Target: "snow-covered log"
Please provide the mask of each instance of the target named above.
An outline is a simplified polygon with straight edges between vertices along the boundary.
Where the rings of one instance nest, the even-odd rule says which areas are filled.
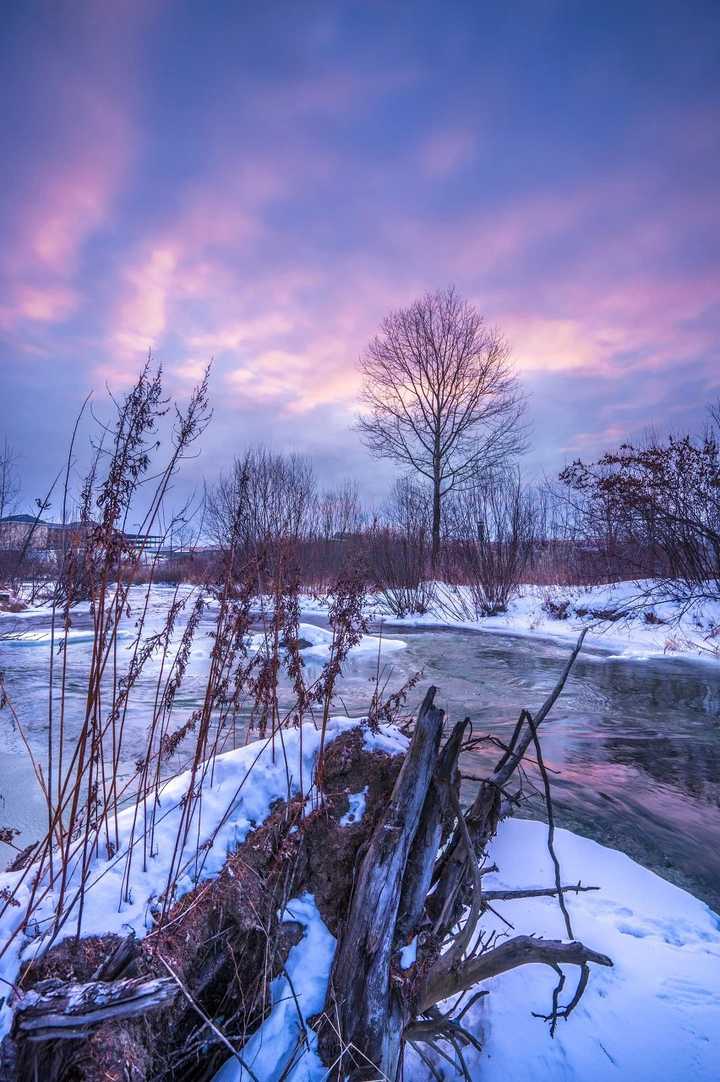
[[[359,868],[350,908],[336,955],[331,978],[334,1014],[340,1043],[358,1049],[359,1062],[348,1068],[351,1080],[376,1077],[376,1065],[381,1064],[389,1077],[394,1077],[401,1050],[403,1028],[407,1019],[391,988],[391,960],[396,942],[396,925],[406,869],[437,763],[444,712],[434,707],[435,687],[430,687],[418,715],[411,744],[396,782],[386,812],[378,822]],[[327,1026],[323,1033],[326,1060],[330,1054]],[[427,822],[426,827],[435,837],[435,848],[440,840],[433,826]],[[418,881],[423,879],[421,864],[414,868]],[[406,891],[410,899],[417,893],[413,886]]]
[[[87,1036],[90,1029],[103,1023],[143,1015],[166,1007],[174,1001],[179,991],[175,982],[169,978],[149,979],[131,978],[109,982],[96,981],[79,984],[53,979],[41,982],[19,999],[15,1007],[13,1034],[35,1042],[53,1040],[81,1039]]]

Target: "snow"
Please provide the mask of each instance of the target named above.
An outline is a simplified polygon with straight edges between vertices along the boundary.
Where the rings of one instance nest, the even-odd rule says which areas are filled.
[[[383,752],[390,755],[403,754],[409,746],[409,739],[402,733],[392,726],[380,725],[378,729],[374,732],[368,729],[364,730],[364,746],[367,750]]]
[[[560,1022],[555,1039],[533,1012],[548,1013],[556,975],[545,966],[522,967],[489,982],[489,993],[464,1019],[482,1039],[485,1051],[470,1060],[474,1074],[491,1082],[656,1082],[717,1082],[720,1074],[720,919],[703,903],[615,851],[564,830],[556,830],[556,845],[565,881],[599,885],[600,891],[566,896],[575,936],[615,961],[612,969],[593,966],[587,991],[569,1020]],[[268,816],[275,801],[287,797],[286,761],[293,793],[300,789],[300,730],[284,730],[285,756],[278,741],[258,741],[218,757],[204,784],[198,826],[191,833],[209,845],[199,866],[194,864],[192,843],[183,857],[189,866],[176,891],[179,895],[220,872],[228,852]],[[273,1010],[242,1052],[263,1082],[281,1078],[303,1030],[290,982],[304,1021],[322,1009],[335,945],[310,895],[291,901],[284,916],[303,925],[304,937],[290,952],[285,971],[272,983]],[[164,785],[157,819],[155,852],[143,871],[141,852],[134,852],[130,901],[120,904],[133,807],[119,814],[121,849],[115,859],[95,859],[85,903],[82,935],[133,931],[142,938],[152,926],[152,908],[165,885],[188,774],[179,775]],[[545,887],[553,882],[544,824],[513,819],[502,822],[490,856],[500,870],[484,878],[488,890]],[[566,937],[556,899],[537,898],[493,904],[519,933],[555,938]],[[56,902],[50,894],[27,932],[20,934],[0,962],[0,975],[5,983],[16,979],[20,960],[41,951]],[[289,1082],[320,1082],[325,1076],[309,1029],[309,1045],[286,1077]],[[385,725],[376,734],[363,727],[365,748],[398,752],[407,748],[407,738]],[[301,735],[303,788],[309,790],[320,734],[308,724]],[[23,920],[23,905],[7,908],[0,921],[0,941],[6,941]],[[328,741],[360,723],[336,718],[329,723]],[[223,1082],[241,1078],[237,1061],[231,1059],[216,1077]],[[488,912],[483,927],[511,935],[503,920]],[[0,889],[18,884],[23,873],[1,873]],[[571,995],[578,972],[569,966],[562,1002]],[[401,951],[401,966],[412,966],[415,940]],[[0,1035],[7,1031],[11,1012],[6,1004],[0,1008]],[[30,882],[21,882],[17,900],[27,903]],[[416,1060],[407,1078],[427,1078]],[[355,813],[360,814],[362,793],[355,793]]]
[[[555,843],[566,881],[601,886],[600,891],[566,896],[575,936],[613,959],[613,969],[593,966],[589,984],[578,1007],[567,1021],[561,1021],[553,1040],[545,1023],[531,1013],[547,1014],[557,977],[544,966],[521,967],[487,983],[490,993],[463,1020],[484,1043],[483,1053],[466,1056],[473,1076],[491,1082],[612,1082],[716,1082],[720,1074],[720,919],[706,905],[633,862],[625,855],[567,831],[556,830]],[[554,880],[546,843],[547,828],[541,823],[512,819],[502,823],[490,855],[501,870],[486,877],[487,890],[545,887]],[[287,966],[305,1019],[322,1009],[334,944],[307,894],[289,907],[303,906],[296,919],[308,922],[304,939],[291,952]],[[260,1079],[276,1082],[296,1046],[300,1028],[295,1005],[283,976],[273,983],[274,1010],[241,1053]],[[533,898],[493,905],[520,932],[551,938],[566,938],[563,921],[555,898]],[[290,1082],[322,1082],[327,1076],[314,1050],[314,1035],[309,1031],[313,1047],[287,1076]],[[247,1077],[231,1059],[215,1077],[214,1082],[239,1082]],[[409,968],[415,962],[417,943],[415,939],[400,951],[400,967]],[[414,1082],[430,1078],[424,1067],[413,1057],[405,1076]],[[567,1002],[579,971],[566,966],[567,979],[561,1002]],[[503,921],[488,913],[483,926],[511,935]],[[444,1063],[446,1080],[456,1078]],[[312,935],[325,931],[316,947]]]
[[[1,632],[3,643],[22,645],[45,645],[50,644],[53,638],[51,629],[40,629],[36,630],[18,631],[10,630]],[[65,632],[61,626],[55,628],[54,640],[57,647],[67,644],[94,641],[95,633],[92,628],[84,629],[70,629]],[[116,634],[118,639],[126,639],[132,636],[128,630],[119,629]]]
[[[349,794],[349,807],[348,811],[339,821],[340,826],[346,826],[358,823],[361,821],[364,815],[366,806],[366,799],[369,787],[365,785],[364,789],[357,793]]]
[[[473,608],[466,587],[451,588],[442,583],[435,583],[435,601],[430,612],[395,618],[379,595],[369,596],[370,614],[381,625],[380,634],[367,635],[349,652],[350,663],[368,661],[402,650],[408,645],[397,637],[387,637],[386,628],[415,627],[452,627],[549,638],[565,642],[576,640],[581,629],[587,628],[586,643],[625,658],[640,660],[667,654],[682,657],[717,659],[720,653],[720,602],[704,601],[688,606],[668,601],[650,602],[647,595],[659,585],[652,580],[626,581],[600,586],[549,586],[521,585],[505,613],[476,619],[467,617]],[[49,629],[22,634],[12,621],[35,617],[50,620],[53,608],[46,604],[15,613],[0,613],[0,636],[16,641],[39,642],[49,640]],[[328,628],[302,622],[298,634],[310,644],[301,653],[308,664],[327,662],[332,633]],[[301,598],[301,612],[307,617],[328,617],[328,599],[305,594]],[[157,585],[151,587],[151,607],[166,608],[168,596],[174,588]],[[624,611],[623,619],[611,621],[578,614],[577,610]],[[558,620],[544,607],[549,600],[554,604],[568,603],[568,618]],[[262,648],[264,635],[253,632],[252,646]],[[195,587],[183,586],[177,596],[193,595]],[[71,637],[91,636],[92,632],[70,632]],[[87,602],[72,611],[88,612]],[[215,599],[206,598],[209,609],[216,604]],[[144,596],[145,587],[136,588]]]
[[[306,794],[311,787],[321,733],[310,723],[299,729],[287,729],[271,739],[257,741],[217,756],[212,770],[203,781],[202,801],[196,802],[193,825],[180,865],[185,871],[176,886],[176,897],[182,896],[198,884],[217,875],[225,862],[228,852],[244,841],[250,831],[267,818],[275,801],[288,798],[288,776],[292,795],[298,793],[301,777]],[[97,857],[91,866],[82,918],[82,936],[135,932],[140,939],[153,927],[153,909],[166,887],[181,814],[181,804],[189,788],[190,774],[185,771],[164,784],[156,817],[154,851],[144,870],[142,863],[142,839],[145,826],[144,813],[141,806],[133,839],[132,828],[134,804],[118,813],[119,847],[117,854],[109,859]],[[56,908],[56,893],[50,890],[36,912],[27,933],[18,935],[0,960],[0,982],[5,986],[16,978],[20,960],[37,956],[46,944]],[[0,872],[0,891],[20,884],[17,896],[20,906],[7,906],[0,919],[0,943],[7,941],[22,921],[29,896],[29,877],[20,872]],[[368,750],[384,747],[400,750],[406,746],[405,738],[382,729],[377,735],[362,727]],[[335,718],[329,721],[325,744],[360,725],[361,721]],[[123,900],[122,884],[129,848],[133,848],[129,900]],[[79,885],[78,860],[72,861],[67,897],[72,898]],[[6,1005],[0,1008],[0,1037],[6,1032],[11,1015]],[[62,934],[74,934],[78,914],[74,911]],[[195,857],[197,840],[201,857]]]
[[[19,613],[0,612],[0,638],[2,642],[30,645],[47,645],[52,640],[52,606],[31,606]],[[306,663],[321,665],[329,660],[333,637],[332,630],[309,623],[300,623],[298,630],[298,637],[309,645],[301,648],[301,655]],[[366,634],[349,651],[347,661],[351,663],[375,662],[379,655],[385,656],[406,648],[407,643],[398,638]],[[55,643],[59,646],[65,642],[91,642],[95,639],[93,627],[63,631],[61,615],[56,611]],[[151,628],[156,609],[162,623],[168,607],[168,589],[155,586],[150,588],[150,615],[147,619],[147,629]],[[269,643],[263,631],[252,631],[247,638],[248,646],[255,651],[263,651]],[[211,646],[196,637],[191,648],[192,656],[196,659],[210,658]],[[19,618],[25,619],[31,617],[46,621],[48,625],[25,630],[14,622]],[[117,632],[118,639],[133,638],[134,631],[121,627]],[[87,612],[87,605],[80,605],[73,608],[74,613]],[[145,587],[137,587],[137,594],[143,599]],[[182,626],[176,630],[175,641],[179,642]],[[189,587],[178,596],[192,594]]]
[[[417,956],[417,936],[414,936],[410,943],[404,946],[399,952],[399,958],[400,966],[403,970],[407,970],[416,962]]]
[[[547,1025],[531,1013],[548,1014],[557,977],[545,966],[521,967],[488,982],[490,991],[467,1021],[484,1042],[484,1053],[475,1060],[478,1076],[510,1082],[662,1082],[716,1082],[720,1076],[720,918],[698,899],[645,869],[621,853],[562,829],[554,837],[565,882],[600,886],[600,891],[566,896],[575,937],[614,960],[612,970],[592,965],[590,980],[582,1001],[567,1021],[560,1021],[554,1040],[550,1038]],[[546,845],[547,828],[542,823],[511,819],[502,824],[489,856],[501,870],[483,879],[487,890],[547,886],[553,882],[553,871]],[[567,938],[562,917],[555,898],[534,898],[492,904],[519,932],[557,939]],[[576,986],[577,967],[566,967],[567,980],[560,1002],[567,1002]],[[511,935],[503,921],[488,913],[483,925]]]
[[[267,1082],[324,1082],[327,1072],[317,1054],[317,1040],[315,1032],[306,1024],[308,1019],[323,1010],[336,942],[322,920],[313,896],[307,893],[288,903],[282,919],[300,922],[304,930],[303,939],[290,950],[283,973],[272,982],[270,992],[273,1007],[271,1013],[242,1049],[242,1057],[258,1079]],[[231,1057],[215,1075],[213,1082],[247,1082],[249,1076],[236,1059]],[[285,1073],[291,1061],[293,1066]]]
[[[47,619],[48,623],[52,623],[53,611],[55,612],[56,626],[62,633],[63,609],[62,605],[57,605],[53,610],[53,605],[41,601],[34,603],[28,601],[28,607],[18,612],[0,611],[0,625],[14,621],[30,618],[42,618]],[[72,606],[72,614],[88,614],[90,610],[90,604],[87,600]]]
[[[307,623],[300,623],[298,632],[299,637],[311,644],[301,651],[303,659],[323,663],[329,660],[333,634],[330,629]],[[399,639],[367,634],[362,636],[359,643],[352,647],[346,657],[349,662],[363,661],[377,657],[379,653],[385,655],[404,649],[407,644]]]
[[[720,658],[720,602],[703,601],[688,607],[668,601],[652,603],[646,597],[656,584],[651,579],[596,586],[520,586],[516,597],[510,601],[507,612],[477,619],[464,618],[472,608],[467,590],[461,587],[451,589],[441,583],[436,584],[436,599],[431,612],[398,618],[389,613],[380,599],[374,598],[375,616],[394,627],[450,627],[549,638],[562,641],[575,641],[583,628],[587,629],[586,645],[614,651],[614,655],[637,660],[666,655],[713,660]],[[566,619],[557,619],[544,607],[549,600],[555,605],[568,602],[568,614]],[[619,620],[603,620],[589,614],[579,615],[577,610],[623,612]],[[308,600],[305,612],[319,611],[317,602]]]

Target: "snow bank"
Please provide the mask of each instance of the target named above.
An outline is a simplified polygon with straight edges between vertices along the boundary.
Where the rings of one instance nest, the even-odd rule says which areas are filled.
[[[556,830],[556,847],[566,883],[579,882],[601,886],[600,891],[566,896],[576,938],[613,959],[614,969],[592,967],[589,985],[577,1009],[567,1021],[560,1021],[554,1040],[550,1039],[547,1025],[530,1012],[549,1013],[556,974],[542,966],[525,967],[496,978],[473,1018],[473,1030],[483,1038],[482,1077],[510,1082],[685,1082],[716,1082],[720,1076],[720,918],[703,903],[614,850],[564,830]],[[512,819],[502,823],[490,855],[501,871],[483,880],[489,890],[547,886],[553,882],[553,872],[546,846],[546,827],[540,823]],[[561,939],[567,936],[556,899],[539,898],[492,904],[520,932]],[[561,1002],[567,1002],[574,989],[578,970],[569,966]],[[504,922],[487,914],[498,932],[509,932]]]
[[[473,1076],[491,1082],[688,1082],[716,1082],[720,1075],[720,919],[706,905],[633,862],[623,854],[561,829],[555,839],[566,882],[600,885],[601,891],[567,896],[575,935],[593,948],[613,957],[613,970],[593,966],[588,988],[570,1020],[560,1022],[553,1040],[545,1023],[531,1013],[547,1014],[557,977],[544,966],[522,967],[487,983],[490,993],[464,1021],[483,1041],[484,1052],[467,1056]],[[485,879],[488,890],[545,887],[554,880],[546,843],[547,828],[541,823],[512,819],[502,824],[490,854],[501,870]],[[304,1020],[322,1010],[335,943],[322,923],[312,898],[306,895],[291,904],[292,916],[305,925],[305,938],[290,952],[287,967]],[[277,1082],[298,1045],[301,1021],[285,976],[272,983],[273,1011],[241,1052],[259,1079]],[[518,931],[548,938],[565,938],[564,924],[556,899],[538,897],[493,905]],[[323,1082],[327,1073],[317,1057],[313,1031],[308,1029],[310,1048],[286,1076],[289,1082]],[[246,1077],[232,1059],[216,1074],[214,1082],[237,1082]],[[424,1082],[431,1077],[414,1057],[405,1075],[411,1082]],[[567,1002],[574,989],[578,970],[569,966],[561,1002]],[[483,926],[511,935],[505,922],[489,913]],[[414,963],[416,940],[400,953],[403,969]],[[459,1078],[443,1063],[445,1079]]]
[[[301,652],[304,659],[323,664],[329,659],[333,635],[332,630],[307,623],[300,623],[298,631],[299,637],[309,643]],[[377,657],[379,653],[385,655],[404,649],[407,644],[400,639],[371,635],[363,635],[359,643],[352,647],[348,653],[347,660],[351,662],[370,660]]]
[[[244,841],[249,832],[266,819],[276,801],[298,793],[301,781],[306,794],[311,787],[321,733],[309,723],[300,729],[286,729],[272,740],[260,740],[218,756],[202,787],[202,800],[196,803],[192,829],[179,865],[185,870],[177,882],[176,897],[182,896],[199,883],[215,876],[221,869],[229,852]],[[164,783],[156,813],[153,853],[143,868],[144,813],[141,805],[133,836],[134,804],[118,813],[119,851],[110,859],[97,858],[92,865],[86,890],[81,935],[127,934],[132,929],[139,939],[153,926],[153,912],[167,884],[181,813],[181,803],[189,788],[190,776],[187,771]],[[0,976],[5,984],[15,979],[21,958],[28,959],[43,951],[58,906],[55,891],[49,892],[34,916],[27,934],[18,935],[0,961]],[[28,876],[17,896],[20,906],[7,906],[0,920],[0,945],[8,940],[22,921],[29,896]],[[387,729],[374,734],[364,730],[367,749],[402,750],[408,745],[405,738]],[[361,724],[358,720],[330,719],[325,743]],[[22,873],[0,873],[0,889],[12,890],[22,879]],[[78,860],[73,861],[66,899],[72,898],[79,887]],[[129,849],[132,853],[129,900],[123,900],[123,881]],[[0,1038],[6,1031],[11,1015],[6,1005],[0,1008]],[[62,933],[74,934],[78,914],[74,910]],[[148,801],[148,821],[152,812]]]
[[[5,630],[0,627],[0,638],[3,643],[19,645],[49,645],[53,639],[52,629],[43,629],[22,631],[18,630]],[[61,626],[57,626],[54,635],[54,640],[57,648],[66,644],[94,642],[95,634],[93,628],[83,629],[69,629],[65,632]],[[131,631],[119,629],[117,633],[118,640],[131,638]]]
[[[242,1049],[242,1056],[257,1078],[265,1082],[324,1082],[328,1074],[317,1053],[317,1039],[314,1030],[306,1025],[308,1019],[323,1010],[336,942],[322,920],[312,895],[305,894],[288,904],[283,915],[284,919],[300,922],[304,929],[303,939],[290,950],[283,974],[272,982],[270,989],[272,1011],[261,1026]],[[213,1082],[245,1082],[249,1077],[236,1058],[227,1061],[214,1076]]]
[[[466,589],[451,590],[441,583],[436,586],[436,601],[431,612],[398,618],[385,609],[378,598],[375,604],[375,615],[389,625],[400,627],[454,627],[520,635],[537,635],[562,641],[575,641],[582,628],[587,628],[586,644],[613,651],[624,657],[638,659],[667,655],[714,660],[720,658],[720,603],[700,602],[683,612],[683,606],[669,602],[651,603],[644,599],[652,583],[646,580],[589,587],[555,587],[522,586],[505,613],[476,619],[464,619],[460,612],[470,612],[472,608]],[[550,605],[563,607],[567,603],[567,617],[558,619],[552,612]],[[320,611],[318,603],[307,599],[306,612]],[[604,619],[599,614],[619,614],[617,619]]]

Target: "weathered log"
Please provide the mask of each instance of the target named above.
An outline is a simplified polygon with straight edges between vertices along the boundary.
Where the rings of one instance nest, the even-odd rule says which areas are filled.
[[[457,826],[448,848],[436,871],[437,885],[429,903],[434,923],[434,930],[438,938],[443,938],[456,922],[462,906],[460,896],[468,872],[468,857],[462,830]],[[466,825],[476,855],[479,860],[497,829],[500,813],[500,791],[496,785],[487,781],[482,784],[472,805],[465,817]]]
[[[109,1020],[117,1021],[159,1010],[171,1004],[178,994],[178,988],[171,978],[144,979],[131,978],[109,982],[95,981],[78,984],[52,979],[40,982],[17,1001],[15,1006],[13,1036],[34,1042],[86,1038],[91,1029]]]
[[[451,969],[440,967],[430,972],[419,997],[418,1006],[421,1013],[430,1009],[438,1003],[473,987],[478,983],[522,965],[537,963],[549,965],[554,968],[561,964],[585,965],[589,962],[604,966],[613,966],[612,959],[592,950],[577,941],[567,942],[538,939],[531,936],[516,936],[492,949],[468,959],[461,965]]]
[[[169,913],[165,924],[140,941],[114,936],[61,943],[21,972],[21,988],[39,991],[61,987],[42,983],[49,978],[77,984],[131,977],[168,979],[163,960],[168,961],[192,999],[192,1005],[180,994],[162,1010],[85,1028],[79,1040],[64,1039],[70,1034],[48,1033],[47,1040],[34,1040],[32,1031],[16,1027],[14,1040],[6,1038],[0,1047],[0,1082],[148,1082],[209,1082],[228,1053],[227,1045],[201,1018],[222,1019],[218,1027],[241,1054],[243,1041],[262,1020],[267,1000],[267,987],[302,934],[300,926],[277,920],[286,898],[306,890],[313,894],[327,926],[337,935],[348,908],[357,857],[386,807],[401,766],[401,757],[366,749],[360,730],[339,736],[326,750],[326,798],[322,812],[302,818],[302,803],[281,806],[231,854],[222,872],[180,899]],[[349,792],[367,790],[365,815],[351,826],[339,826],[348,808]]]
[[[442,839],[443,830],[452,811],[451,792],[459,790],[459,778],[457,766],[461,743],[468,723],[467,719],[456,725],[441,753],[424,804],[420,823],[410,852],[404,877],[396,931],[397,945],[401,945],[417,932],[424,911],[431,883],[437,853]]]
[[[391,990],[391,960],[395,945],[395,929],[407,862],[419,825],[438,757],[444,712],[434,707],[435,687],[430,687],[418,715],[411,743],[393,790],[389,806],[377,824],[359,868],[347,919],[339,941],[331,976],[326,1013],[335,1025],[322,1027],[319,1044],[327,1062],[333,1062],[345,1049],[339,1074],[353,1082],[378,1077],[378,1064],[387,1076],[394,1077],[401,1051],[403,1030],[407,1019],[403,1006]]]
[[[127,975],[136,958],[138,950],[138,944],[134,932],[130,932],[98,967],[91,977],[92,981],[111,981]]]

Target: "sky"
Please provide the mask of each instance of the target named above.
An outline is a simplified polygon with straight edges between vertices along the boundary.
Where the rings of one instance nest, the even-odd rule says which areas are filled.
[[[553,474],[571,457],[592,456],[651,425],[662,430],[698,428],[720,385],[720,4],[689,2],[554,2],[314,3],[129,0],[11,0],[0,8],[0,75],[2,86],[0,244],[0,432],[19,453],[25,503],[44,492],[64,457],[77,409],[90,389],[101,414],[107,397],[128,387],[150,348],[163,366],[168,393],[184,401],[211,357],[214,417],[198,457],[187,464],[189,485],[211,479],[251,442],[313,454],[323,484],[355,475],[370,499],[381,498],[393,468],[371,461],[352,429],[360,381],[356,361],[386,312],[451,282],[508,338],[527,400],[533,442],[526,469]]]

